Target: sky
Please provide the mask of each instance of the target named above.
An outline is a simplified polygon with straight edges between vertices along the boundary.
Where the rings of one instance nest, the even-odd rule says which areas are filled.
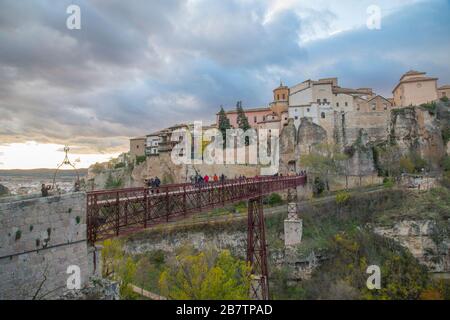
[[[129,137],[144,135],[176,123],[196,121],[212,124],[221,104],[229,110],[241,99],[244,107],[266,106],[271,100],[272,90],[281,82],[291,86],[310,78],[339,77],[339,85],[346,87],[371,87],[378,93],[388,97],[401,75],[412,68],[439,78],[439,85],[450,83],[450,0],[354,0],[329,1],[279,0],[166,0],[162,1],[150,0],[0,0],[0,169],[54,167],[64,159],[63,146],[69,144],[71,160],[79,159],[77,166],[86,167],[97,161],[104,161],[129,149]],[[79,5],[81,12],[81,29],[68,29],[66,8],[72,4]],[[381,29],[367,28],[368,8],[375,4],[381,11]]]

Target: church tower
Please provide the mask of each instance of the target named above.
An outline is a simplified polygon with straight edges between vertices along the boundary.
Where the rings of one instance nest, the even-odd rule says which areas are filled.
[[[284,87],[282,82],[280,82],[280,86],[274,89],[273,92],[273,101],[270,105],[272,111],[276,113],[279,117],[284,112],[288,112],[289,100],[289,87],[285,86]]]

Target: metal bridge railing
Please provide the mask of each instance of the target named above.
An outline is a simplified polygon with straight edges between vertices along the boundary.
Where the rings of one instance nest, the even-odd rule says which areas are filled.
[[[212,182],[195,185],[187,183],[183,184],[172,184],[164,185],[158,188],[133,188],[93,191],[87,193],[87,226],[88,240],[92,243],[109,238],[131,233],[162,223],[175,220],[197,212],[256,197],[269,194],[273,192],[295,187],[306,183],[306,176],[262,176],[250,178],[228,180],[221,182]]]

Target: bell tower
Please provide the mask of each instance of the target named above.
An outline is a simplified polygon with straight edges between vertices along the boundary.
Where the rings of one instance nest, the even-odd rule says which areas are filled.
[[[273,92],[273,101],[270,105],[273,112],[280,116],[282,112],[286,112],[288,111],[289,101],[289,87],[283,85],[283,84],[280,80],[280,86],[274,89]]]

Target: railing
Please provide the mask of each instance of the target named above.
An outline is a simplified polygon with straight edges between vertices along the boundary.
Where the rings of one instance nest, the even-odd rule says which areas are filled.
[[[93,191],[87,193],[87,224],[88,240],[92,243],[109,238],[132,233],[152,226],[185,217],[190,214],[216,207],[222,207],[227,204],[269,194],[273,192],[306,184],[306,176],[289,176],[279,177],[271,176],[229,180],[221,182],[211,182],[194,185],[189,183],[164,185],[158,188],[134,188]]]

